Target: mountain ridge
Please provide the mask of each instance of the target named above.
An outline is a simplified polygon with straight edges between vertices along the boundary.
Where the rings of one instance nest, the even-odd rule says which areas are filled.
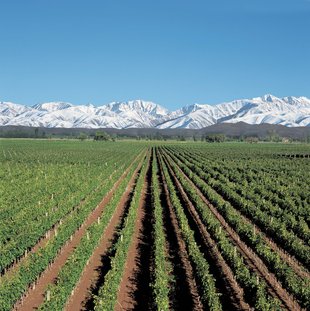
[[[171,111],[151,101],[135,100],[124,102],[114,102],[96,107],[92,105],[74,105],[70,103],[60,101],[43,103],[31,106],[22,105],[9,102],[0,102],[0,126],[22,126],[56,128],[115,128],[119,129],[134,128],[144,128],[171,129],[178,128],[199,129],[219,123],[233,123],[244,122],[248,124],[277,124],[289,127],[310,127],[310,99],[304,96],[300,97],[289,96],[281,98],[269,94],[258,97],[250,99],[240,99],[215,105],[203,104],[196,104],[188,105],[177,110]]]

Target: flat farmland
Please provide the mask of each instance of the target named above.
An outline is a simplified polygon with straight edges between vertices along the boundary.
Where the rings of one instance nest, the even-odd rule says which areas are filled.
[[[64,140],[0,140],[0,310],[253,310],[310,310],[310,144],[164,142],[141,141],[100,142]]]

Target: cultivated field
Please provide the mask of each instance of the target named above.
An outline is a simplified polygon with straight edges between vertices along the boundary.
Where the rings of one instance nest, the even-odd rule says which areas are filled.
[[[310,310],[310,146],[293,144],[189,143],[59,141],[36,140],[0,140],[0,310],[113,310]]]

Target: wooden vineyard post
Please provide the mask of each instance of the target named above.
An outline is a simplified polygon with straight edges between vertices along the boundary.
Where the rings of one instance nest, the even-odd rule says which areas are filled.
[[[47,290],[46,299],[48,301],[50,301],[51,297],[51,295],[50,290]]]

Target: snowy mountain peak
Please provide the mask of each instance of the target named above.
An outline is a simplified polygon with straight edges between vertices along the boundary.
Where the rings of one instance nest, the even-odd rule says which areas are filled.
[[[302,106],[306,106],[310,105],[310,99],[309,99],[305,97],[299,97],[290,96],[282,98],[282,100],[289,104],[293,105]]]
[[[161,111],[167,114],[168,110],[164,108],[159,105],[149,101],[137,100],[131,100],[133,101],[121,102],[113,102],[105,106],[107,107],[113,111],[126,111],[133,110],[147,112]]]
[[[183,113],[187,113],[194,112],[201,109],[207,109],[211,107],[213,107],[206,104],[200,104],[196,103],[194,104],[188,105],[182,108],[181,110]]]
[[[280,99],[270,94],[266,94],[260,98],[262,99],[262,100],[266,102],[272,102],[277,101]]]
[[[216,105],[196,104],[189,105],[175,111],[170,112],[165,108],[151,101],[135,100],[124,102],[114,102],[98,107],[91,105],[80,105],[76,106],[65,102],[52,102],[39,104],[31,107],[7,102],[0,102],[0,126],[11,125],[17,125],[39,127],[93,128],[145,128],[149,127],[162,128],[189,128],[196,129],[223,122],[231,123],[244,122],[251,124],[259,124],[263,123],[280,124],[287,126],[310,126],[310,99],[303,97],[295,97],[291,96],[279,98],[267,93],[265,96],[248,99],[241,99]]]
[[[252,101],[257,103],[258,104],[267,103],[271,103],[280,101],[281,99],[271,94],[266,94],[260,97],[255,97],[251,99],[248,99],[248,101]],[[244,101],[243,99],[242,101]]]
[[[54,111],[66,109],[70,107],[73,107],[73,105],[69,103],[63,102],[46,102],[48,103],[43,103],[32,106],[32,108],[37,110],[44,111],[50,111],[48,112]]]

